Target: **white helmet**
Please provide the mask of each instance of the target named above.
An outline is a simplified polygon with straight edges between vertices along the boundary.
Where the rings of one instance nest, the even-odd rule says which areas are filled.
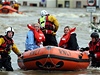
[[[18,2],[18,0],[15,0],[15,2]]]
[[[2,2],[6,2],[3,0],[2,0]]]
[[[14,32],[14,29],[11,27],[9,27],[7,28],[5,33],[7,34],[8,31],[10,31]]]
[[[41,16],[45,16],[49,14],[48,13],[46,10],[42,10],[41,12]]]

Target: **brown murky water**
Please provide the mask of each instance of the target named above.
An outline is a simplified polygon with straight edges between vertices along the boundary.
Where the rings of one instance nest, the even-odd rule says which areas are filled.
[[[59,29],[57,33],[57,37],[58,43],[61,36],[62,34],[63,36],[63,28],[67,25],[71,26],[72,27],[76,27],[77,29],[76,31],[79,45],[80,47],[84,47],[88,46],[88,42],[90,41],[90,32],[91,34],[89,26],[90,18],[90,13],[85,11],[87,10],[85,9],[76,9],[60,8],[43,8],[31,7],[27,7],[23,6],[25,7],[20,7],[20,11],[24,12],[22,13],[24,14],[15,14],[17,13],[11,14],[0,14],[0,34],[5,34],[5,30],[8,26],[12,26],[15,30],[15,33],[14,40],[18,47],[21,51],[22,52],[24,52],[25,48],[24,44],[25,42],[26,34],[28,30],[27,26],[26,25],[30,23],[34,23],[38,21],[37,20],[40,16],[40,11],[43,9],[47,10],[50,14],[55,15],[58,20],[60,24],[60,25]],[[26,71],[20,70],[17,64],[17,57],[12,51],[11,55],[12,59],[12,64],[15,71],[13,72],[6,72],[4,71],[0,72],[0,75],[12,75],[10,74],[15,75],[52,75],[50,74],[55,75],[98,75],[100,73],[100,69],[98,68],[88,68],[87,70],[77,71],[58,71],[60,72],[56,71],[32,71],[34,70]],[[100,17],[100,12],[98,9],[96,13],[93,13],[93,15],[98,15],[96,16]]]

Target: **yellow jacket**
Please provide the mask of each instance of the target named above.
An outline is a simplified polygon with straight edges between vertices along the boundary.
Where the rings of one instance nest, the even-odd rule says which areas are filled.
[[[19,4],[15,3],[14,5],[13,3],[13,7],[18,7],[19,9]]]
[[[57,31],[59,27],[59,22],[58,21],[54,16],[50,15],[49,14],[48,19],[49,21],[53,22],[55,26],[55,30]]]
[[[12,7],[17,10],[19,10],[19,4],[15,3],[15,5],[14,3]]]
[[[0,9],[2,6],[2,4],[0,4]]]
[[[15,44],[13,44],[11,48],[10,46],[10,50],[11,50],[16,54],[18,55],[22,53],[20,52]],[[0,40],[0,46],[5,42],[4,38],[1,37]],[[0,50],[3,51],[5,50]]]
[[[59,23],[57,19],[52,15],[48,15],[48,21],[52,22],[54,24],[55,28],[55,32],[52,34],[56,34],[56,33],[59,27]],[[39,19],[39,22],[41,25],[40,20],[44,21],[42,20],[46,18],[42,17]],[[42,18],[42,19],[41,20],[41,18]],[[45,23],[44,22],[44,24],[45,24]]]

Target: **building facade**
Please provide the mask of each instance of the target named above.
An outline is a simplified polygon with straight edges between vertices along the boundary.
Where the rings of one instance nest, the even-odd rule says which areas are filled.
[[[83,8],[87,6],[87,0],[18,0],[19,3],[21,3],[21,5],[33,6],[42,7],[40,6],[49,7],[56,7],[60,8],[58,7],[67,8]]]
[[[55,8],[53,7],[62,8],[85,8],[87,5],[87,0],[18,0],[18,3],[23,6],[28,6],[41,7],[52,7]],[[95,0],[96,2],[96,6],[99,7],[100,7],[100,0]],[[11,3],[16,0],[8,0],[12,2]],[[1,3],[3,1],[1,0],[0,0]]]
[[[83,7],[87,6],[87,0],[57,0],[58,4],[57,2],[57,7],[61,7],[72,8],[85,8]]]

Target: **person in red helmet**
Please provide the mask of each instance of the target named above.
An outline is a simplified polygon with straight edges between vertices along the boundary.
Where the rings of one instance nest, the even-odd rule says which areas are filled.
[[[100,67],[100,43],[99,34],[97,32],[93,32],[90,36],[91,37],[91,41],[89,43],[89,54],[90,52],[89,57],[92,58],[91,61],[92,62],[91,65],[93,67]]]

